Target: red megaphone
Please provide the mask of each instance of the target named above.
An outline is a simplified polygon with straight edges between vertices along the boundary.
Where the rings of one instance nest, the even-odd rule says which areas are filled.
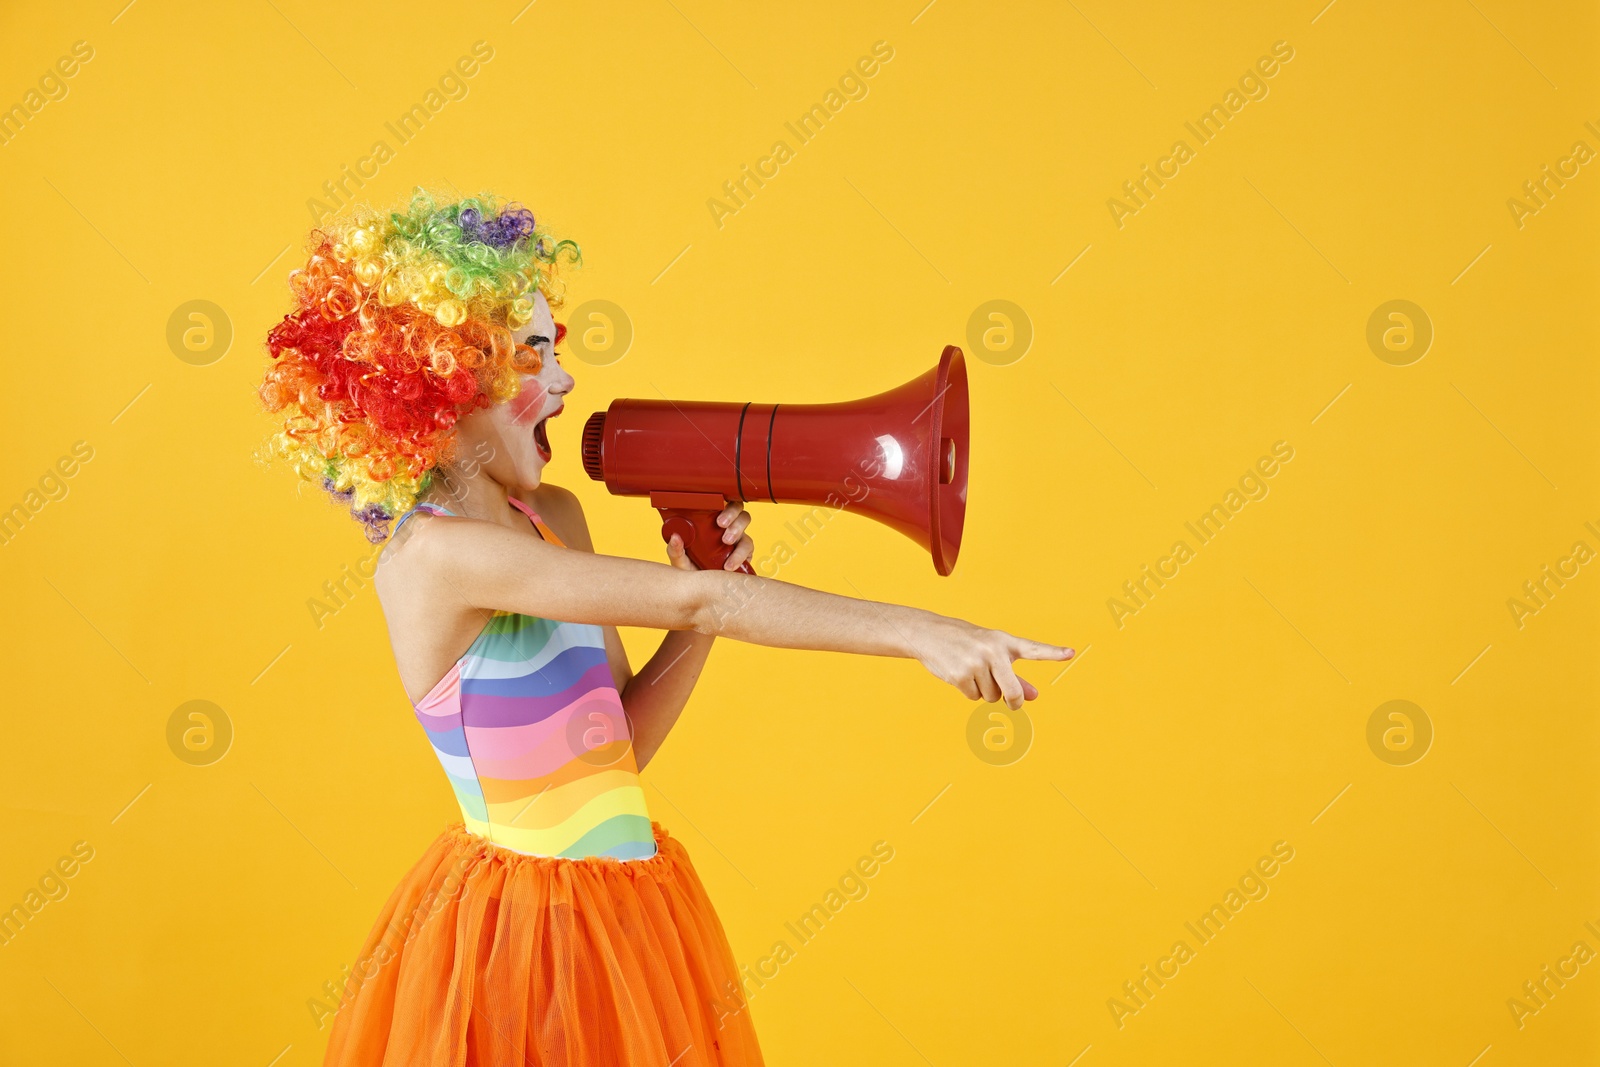
[[[722,543],[715,516],[730,501],[760,500],[850,508],[899,530],[930,552],[938,574],[949,575],[956,561],[964,524],[968,475],[969,413],[967,378],[961,349],[947,345],[934,369],[895,389],[856,401],[833,404],[773,404],[620,399],[590,417],[583,431],[583,461],[586,472],[616,495],[648,496],[663,518],[663,541],[679,533],[692,561],[701,569],[720,569],[733,547]]]

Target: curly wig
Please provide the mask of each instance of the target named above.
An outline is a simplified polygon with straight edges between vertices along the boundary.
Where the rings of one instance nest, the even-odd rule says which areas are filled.
[[[386,213],[363,207],[310,231],[307,262],[288,275],[296,307],[268,332],[266,344],[272,361],[258,393],[267,410],[284,421],[268,448],[347,507],[374,544],[387,538],[390,524],[425,492],[438,467],[452,459],[453,428],[464,415],[517,395],[521,373],[538,373],[541,358],[535,349],[514,343],[513,332],[531,321],[536,290],[555,308],[562,302],[561,264],[581,261],[578,245],[540,230],[530,210],[489,193],[450,203],[418,186],[405,209]]]

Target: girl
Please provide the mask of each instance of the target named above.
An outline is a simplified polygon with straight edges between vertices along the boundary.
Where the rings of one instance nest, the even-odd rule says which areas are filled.
[[[725,543],[736,546],[721,572],[699,572],[674,538],[667,565],[595,554],[578,498],[542,479],[551,455],[547,421],[562,414],[575,380],[559,365],[561,269],[579,250],[539,229],[530,211],[491,195],[449,202],[421,190],[394,213],[362,212],[312,231],[307,264],[289,275],[296,308],[270,331],[263,403],[284,420],[273,450],[348,506],[373,542],[387,541],[375,579],[402,684],[457,796],[463,819],[437,839],[390,897],[356,961],[331,1033],[326,1062],[339,1065],[760,1065],[762,1060],[725,935],[684,848],[650,817],[638,778],[683,710],[716,636],[781,647],[913,658],[968,697],[1019,707],[1038,692],[1013,672],[1014,659],[1069,659],[1072,651],[913,608],[846,598],[736,571],[754,552],[739,503],[719,514]],[[635,674],[615,630],[626,625],[667,631],[658,651]]]

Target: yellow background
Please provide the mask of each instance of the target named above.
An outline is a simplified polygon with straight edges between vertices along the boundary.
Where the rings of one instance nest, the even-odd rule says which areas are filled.
[[[1,152],[7,381],[0,402],[8,508],[81,439],[95,455],[0,553],[8,613],[0,906],[19,901],[77,840],[95,855],[0,953],[0,1058],[9,1063],[315,1065],[326,1040],[305,1004],[349,963],[390,888],[455,811],[448,787],[406,705],[370,588],[317,629],[306,602],[367,551],[358,529],[315,490],[250,460],[269,427],[252,396],[320,186],[386,139],[396,151],[362,194],[385,206],[422,181],[512,195],[586,249],[569,301],[613,300],[636,329],[631,351],[608,367],[568,360],[579,388],[554,433],[553,479],[581,494],[602,551],[662,559],[654,513],[583,478],[576,456],[582,418],[619,395],[826,402],[874,393],[923,372],[986,300],[1012,300],[1033,323],[1032,350],[1005,366],[972,358],[972,504],[958,569],[946,580],[899,534],[841,515],[781,572],[786,580],[925,607],[1079,648],[1076,666],[1033,665],[1032,749],[1008,767],[981,762],[966,741],[972,705],[911,663],[721,644],[678,730],[644,777],[652,809],[693,854],[742,964],[756,961],[880,839],[895,857],[750,1003],[770,1064],[1546,1064],[1596,1061],[1600,964],[1591,963],[1519,1029],[1505,1003],[1581,939],[1597,950],[1595,655],[1600,579],[1592,562],[1519,630],[1506,602],[1598,526],[1594,235],[1600,184],[1592,163],[1519,229],[1505,202],[1598,125],[1592,5],[1336,4],[825,4],[774,11],[718,1],[337,5],[291,0],[223,5],[109,3],[8,6],[0,18],[0,104],[18,100],[79,39],[95,55]],[[1145,608],[1118,627],[1106,605],[1280,439],[1295,457]],[[1296,850],[1269,887],[1120,1029],[1107,1005],[1279,840]],[[1106,204],[1281,39],[1294,60],[1120,230]],[[223,307],[236,333],[226,357],[202,367],[178,360],[164,338],[173,309],[197,298]],[[1389,366],[1366,346],[1368,315],[1393,298],[1425,308],[1436,337],[1419,363]],[[1393,767],[1367,747],[1368,716],[1394,698],[1420,705],[1436,732],[1423,760]],[[219,763],[187,766],[165,740],[173,709],[194,698],[220,705],[236,734]],[[784,131],[881,39],[895,54],[810,145]],[[480,39],[495,55],[408,145],[384,131]],[[705,202],[782,138],[795,157],[719,230]],[[767,552],[795,511],[757,504],[751,533]]]

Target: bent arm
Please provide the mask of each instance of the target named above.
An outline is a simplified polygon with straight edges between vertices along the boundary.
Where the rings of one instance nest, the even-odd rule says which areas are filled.
[[[698,681],[714,639],[709,636],[690,630],[666,632],[655,654],[640,669],[619,695],[633,732],[633,746],[637,768],[642,771],[660,748],[680,717]]]

